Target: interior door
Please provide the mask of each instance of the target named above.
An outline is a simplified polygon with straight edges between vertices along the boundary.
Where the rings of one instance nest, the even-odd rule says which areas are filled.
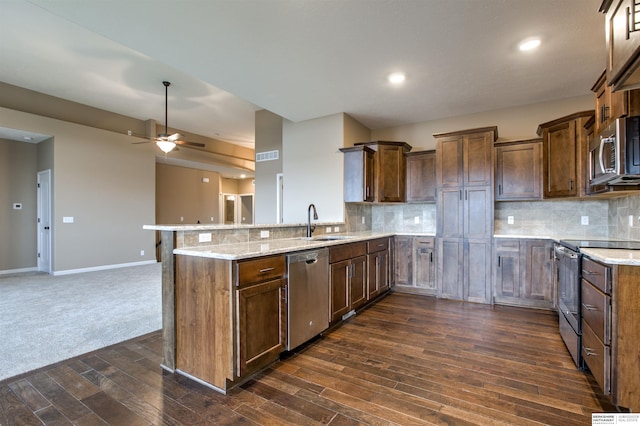
[[[51,239],[52,241],[51,230],[51,170],[45,170],[37,173],[37,248],[38,246],[37,260],[38,270],[44,272],[51,273]]]
[[[239,223],[244,224],[253,224],[254,209],[254,205],[253,201],[254,197],[253,194],[243,194],[239,196]]]

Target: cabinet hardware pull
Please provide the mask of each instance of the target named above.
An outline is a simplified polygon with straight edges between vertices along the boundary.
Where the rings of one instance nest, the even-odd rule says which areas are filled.
[[[636,6],[638,6],[638,3],[634,1],[632,7],[627,7],[626,10],[627,15],[626,26],[626,39],[628,40],[632,32],[638,31],[637,25],[638,23],[636,19]]]
[[[502,186],[500,183],[498,186],[498,194],[501,195],[502,195]]]
[[[260,273],[262,274],[273,270],[276,268],[273,267],[269,267],[271,268],[260,269],[259,272]]]
[[[572,191],[573,189],[573,179],[570,179],[569,182],[569,191]]]
[[[585,355],[590,356],[598,356],[597,352],[596,352],[591,348],[584,347],[584,349]]]
[[[469,191],[465,190],[465,200],[468,200],[468,192]]]
[[[501,256],[498,256],[498,267],[501,267]]]
[[[430,263],[433,263],[433,252],[430,252]]]
[[[583,275],[601,275],[597,272],[591,271],[585,270],[582,271]]]
[[[589,304],[582,303],[582,305],[586,310],[591,311],[596,311],[598,310],[596,306],[592,305],[587,305]]]
[[[462,190],[459,190],[460,201],[461,199],[462,201]]]

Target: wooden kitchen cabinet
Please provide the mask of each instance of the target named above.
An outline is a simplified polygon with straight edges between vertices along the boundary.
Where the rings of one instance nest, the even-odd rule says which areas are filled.
[[[179,372],[199,379],[224,392],[235,383],[277,359],[286,346],[286,304],[285,295],[286,281],[285,277],[286,265],[284,255],[272,256],[240,261],[176,255],[175,313],[176,317],[176,368]]]
[[[495,201],[516,200],[537,200],[542,198],[542,139],[533,139],[520,141],[496,144],[495,148]]]
[[[640,339],[640,310],[637,303],[640,298],[640,267],[628,265],[611,265],[596,261],[588,257],[583,257],[582,266],[582,328],[583,332],[582,351],[586,365],[592,373],[605,395],[609,395],[613,404],[636,412],[640,410],[640,347],[638,343]]]
[[[396,254],[394,267],[396,276],[394,289],[399,292],[420,294],[427,295],[436,295],[436,289],[435,274],[436,270],[435,237],[411,236],[396,236],[395,240]]]
[[[367,296],[367,300],[372,300],[389,290],[390,286],[389,263],[390,265],[390,237],[381,238],[367,241],[367,287],[368,291]]]
[[[436,200],[437,218],[436,246],[437,270],[436,279],[437,295],[440,297],[484,303],[491,303],[492,267],[493,217],[494,208],[493,203],[493,145],[497,138],[497,127],[489,127],[434,135],[436,142],[438,195]]]
[[[555,305],[554,295],[553,264],[553,241],[541,239],[526,239],[496,238],[494,244],[494,257],[496,261],[494,275],[494,303],[546,309],[553,309]]]
[[[372,141],[356,143],[353,147],[339,149],[345,154],[345,202],[360,202],[364,201],[383,202],[404,202],[406,187],[406,165],[405,154],[411,150],[411,146],[404,142],[390,141]],[[357,164],[357,151],[362,149],[364,153],[359,155],[361,164]],[[368,179],[372,179],[373,183],[372,189],[367,192],[368,184]],[[372,151],[372,160],[369,154],[369,150]],[[370,176],[369,170],[373,171]]]
[[[589,143],[587,130],[584,125],[594,114],[593,109],[576,113],[539,125],[537,134],[543,138],[543,198],[559,198],[580,197],[587,194],[587,183],[586,162]]]
[[[435,202],[436,194],[436,153],[434,149],[429,151],[422,151],[410,152],[405,155],[406,159],[406,202],[410,203],[427,202]]]
[[[330,263],[330,320],[332,323],[341,320],[343,315],[365,304],[367,300],[367,281],[366,262],[367,246],[366,242],[359,242],[330,247],[329,251]]]
[[[362,145],[340,149],[344,155],[344,202],[373,202],[375,198],[374,195],[374,150],[366,146]]]
[[[607,81],[617,90],[623,90],[636,88],[640,86],[640,5],[634,0],[603,0],[599,11],[605,13],[605,32],[608,55],[607,60]]]
[[[618,118],[628,116],[640,115],[640,90],[632,90],[618,91],[614,92],[612,87],[607,82],[607,74],[605,70],[595,83],[591,90],[595,93],[595,102],[596,106],[595,113],[594,134],[598,135]]]

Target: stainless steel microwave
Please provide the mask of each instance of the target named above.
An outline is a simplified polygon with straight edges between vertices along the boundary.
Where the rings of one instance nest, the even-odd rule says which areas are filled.
[[[589,185],[598,185],[602,184],[613,185],[635,185],[640,184],[640,116],[618,118],[609,126],[591,141],[589,153]]]

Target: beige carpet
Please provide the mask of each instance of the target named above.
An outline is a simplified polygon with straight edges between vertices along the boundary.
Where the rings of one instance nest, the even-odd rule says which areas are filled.
[[[0,277],[0,380],[7,378],[97,349],[157,330],[161,328],[161,263],[62,276],[52,276],[45,274],[30,274]]]

